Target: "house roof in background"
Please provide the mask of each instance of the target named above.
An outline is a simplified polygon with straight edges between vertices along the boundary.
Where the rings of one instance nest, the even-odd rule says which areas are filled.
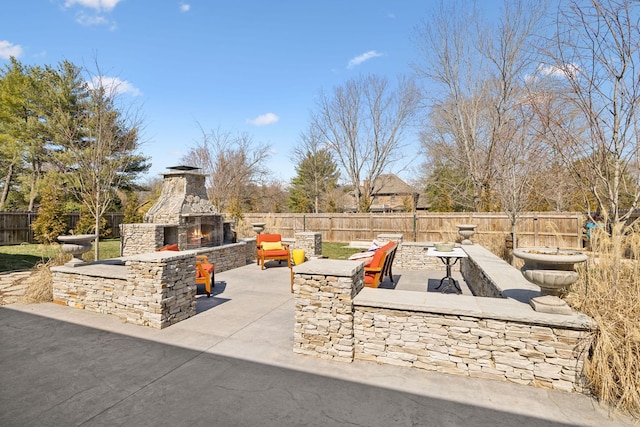
[[[418,194],[419,192],[394,174],[383,174],[374,180],[373,187],[375,195],[392,194]]]

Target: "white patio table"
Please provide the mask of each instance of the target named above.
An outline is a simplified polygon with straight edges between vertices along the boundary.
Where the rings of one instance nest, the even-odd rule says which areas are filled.
[[[435,248],[431,247],[427,249],[427,256],[437,257],[446,265],[446,276],[441,279],[439,284],[435,289],[440,289],[443,285],[445,280],[447,281],[447,285],[442,288],[441,292],[444,293],[447,289],[452,288],[459,294],[462,293],[459,285],[456,280],[452,276],[451,267],[457,263],[459,259],[469,257],[462,248],[457,247],[450,251],[437,251]]]

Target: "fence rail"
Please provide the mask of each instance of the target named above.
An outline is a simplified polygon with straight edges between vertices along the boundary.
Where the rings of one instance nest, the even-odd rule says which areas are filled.
[[[474,240],[481,242],[485,239],[505,239],[511,234],[511,225],[507,215],[500,213],[445,213],[345,214],[257,214],[251,213],[244,215],[237,228],[239,237],[255,236],[250,223],[259,222],[266,222],[265,232],[281,234],[285,237],[294,237],[296,232],[309,231],[321,232],[323,240],[339,242],[359,241],[372,241],[378,234],[395,233],[404,234],[404,241],[417,241],[434,242],[458,239],[456,224],[477,224]],[[517,234],[520,246],[556,246],[578,248],[582,247],[585,221],[585,216],[578,212],[531,212],[520,215],[517,225]]]
[[[0,245],[12,245],[24,243],[36,243],[31,226],[37,217],[37,212],[17,211],[13,212],[7,211],[0,211]],[[111,231],[108,238],[120,238],[120,233],[119,226],[122,222],[124,215],[118,212],[112,213],[105,213],[104,217],[107,221],[108,227]],[[69,230],[73,229],[80,218],[80,212],[72,212],[66,214],[67,227]]]

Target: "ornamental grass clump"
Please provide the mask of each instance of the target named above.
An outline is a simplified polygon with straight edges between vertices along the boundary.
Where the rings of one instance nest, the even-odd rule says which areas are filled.
[[[62,265],[70,259],[70,255],[59,253],[58,254],[36,265],[32,270],[30,275],[23,280],[26,287],[25,293],[22,298],[24,303],[36,303],[49,302],[53,300],[53,279],[50,267]]]
[[[611,235],[600,229],[593,231],[591,239],[592,251],[586,264],[579,268],[580,280],[574,284],[566,299],[572,307],[592,317],[598,323],[598,329],[593,332],[584,371],[592,391],[602,401],[616,408],[627,412],[636,417],[640,417],[640,335],[640,230],[636,229],[620,234],[621,229],[615,229]]]

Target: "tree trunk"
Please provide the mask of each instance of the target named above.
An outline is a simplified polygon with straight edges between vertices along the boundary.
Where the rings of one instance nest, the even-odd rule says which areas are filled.
[[[34,160],[32,163],[32,178],[30,188],[30,193],[28,211],[34,211],[35,200],[37,196],[37,185],[40,179],[41,174],[41,170],[40,163]]]
[[[512,251],[516,249],[518,247],[517,244],[517,238],[516,223],[512,221],[511,226],[512,246]],[[516,259],[513,255],[511,258],[511,264],[515,266],[516,264]]]
[[[8,168],[8,170],[7,174],[5,178],[5,183],[2,194],[0,200],[0,210],[4,209],[4,206],[8,197],[9,189],[10,188],[13,175],[13,171],[14,163],[11,163]]]
[[[99,261],[99,249],[100,233],[101,205],[101,201],[100,187],[96,185],[97,189],[95,195],[95,233],[96,237],[94,247],[94,261]],[[95,183],[98,184],[98,182]]]

